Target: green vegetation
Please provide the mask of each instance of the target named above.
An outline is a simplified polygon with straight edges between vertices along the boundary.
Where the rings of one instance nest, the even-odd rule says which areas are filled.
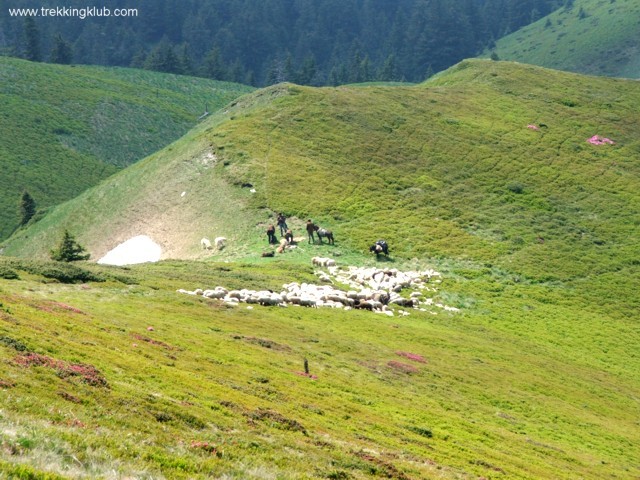
[[[0,57],[0,101],[3,105],[0,117],[0,129],[4,140],[0,146],[0,163],[3,173],[0,177],[0,239],[6,238],[21,222],[16,206],[26,188],[41,210],[71,198],[122,168],[155,151],[182,135],[197,123],[206,106],[213,112],[238,96],[250,91],[249,87],[200,79],[125,69],[109,69],[96,67],[47,65]]]
[[[69,478],[118,476],[144,478],[489,478],[632,478],[638,474],[637,454],[640,382],[639,268],[640,86],[637,82],[576,75],[505,62],[466,61],[423,84],[410,87],[371,85],[319,89],[284,84],[245,95],[173,144],[58,207],[5,242],[0,260],[0,345],[0,471]],[[310,259],[315,255],[335,257],[340,265],[376,264],[367,247],[380,236],[389,241],[392,257],[377,264],[404,269],[432,266],[444,275],[433,300],[462,310],[456,313],[411,310],[410,315],[389,317],[368,312],[297,308],[233,307],[175,290],[216,287],[280,290],[283,283],[315,281]],[[79,262],[67,282],[45,274],[63,264],[41,263],[66,229],[73,232],[96,260],[123,240],[145,233],[162,245],[165,258],[201,259],[119,268]],[[308,217],[334,231],[336,246],[300,244],[296,250],[271,258],[259,257],[267,248],[265,229],[282,210],[298,237]],[[200,238],[226,236],[229,246],[220,252],[201,250]],[[586,141],[597,134],[616,143],[596,146]]]
[[[561,6],[563,0],[487,0],[468,2],[453,2],[445,0],[340,0],[270,0],[162,0],[139,0],[139,4],[126,6],[137,9],[138,14],[119,17],[117,22],[88,17],[80,22],[71,19],[35,18],[25,24],[22,17],[4,15],[0,22],[5,34],[0,39],[0,52],[34,59],[33,50],[39,49],[36,58],[57,63],[69,63],[70,56],[75,63],[128,66],[172,73],[204,76],[208,78],[261,86],[284,82],[312,85],[333,85],[374,80],[397,80],[422,81],[429,75],[477,54],[485,46],[508,32],[512,32]],[[10,0],[9,10],[35,7],[30,0]],[[47,44],[49,52],[37,48]]]
[[[637,427],[640,362],[634,353],[639,333],[637,321],[584,308],[560,286],[519,284],[495,269],[477,272],[465,262],[442,263],[444,282],[438,287],[442,298],[473,297],[475,305],[455,314],[412,311],[410,316],[391,318],[367,312],[275,307],[229,307],[214,301],[175,293],[175,288],[225,285],[231,288],[277,288],[288,280],[311,281],[310,269],[277,259],[272,264],[169,262],[123,269],[85,266],[109,281],[76,285],[53,283],[36,272],[36,262],[10,260],[22,279],[0,282],[0,445],[0,472],[20,478],[98,478],[111,476],[184,479],[227,478],[503,478],[631,478],[637,468],[634,446],[640,441]],[[317,381],[303,376],[305,360]],[[115,279],[119,274],[128,277],[127,284]],[[19,477],[16,472],[30,472],[31,477]]]
[[[640,20],[640,4],[634,0],[577,0],[569,7],[561,8],[540,20],[498,40],[494,52],[503,60],[513,60],[558,69],[589,74],[633,78],[640,78],[640,59],[638,37],[638,24]]]
[[[57,248],[53,249],[51,252],[51,259],[55,261],[68,262],[86,260],[90,259],[90,254],[86,252],[85,248],[81,246],[69,232],[65,230],[61,241]]]

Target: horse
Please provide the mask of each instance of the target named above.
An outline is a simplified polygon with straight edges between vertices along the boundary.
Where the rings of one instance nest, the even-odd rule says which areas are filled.
[[[328,243],[332,245],[334,244],[334,239],[332,231],[326,229],[318,226],[314,224],[314,229],[317,234],[320,243],[323,243],[321,238],[326,238]]]
[[[389,251],[387,242],[384,240],[377,240],[369,249],[370,252],[375,253],[377,258],[379,258],[381,254],[383,254],[388,257]]]

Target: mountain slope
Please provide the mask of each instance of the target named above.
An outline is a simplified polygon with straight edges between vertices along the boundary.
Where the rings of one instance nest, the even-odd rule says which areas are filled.
[[[571,7],[564,7],[540,20],[498,40],[494,51],[500,59],[516,61],[569,71],[590,74],[632,78],[640,78],[640,40],[638,34],[638,26],[640,22],[640,5],[635,0],[576,0]]]
[[[639,118],[635,106],[640,100],[640,88],[636,82],[586,77],[502,62],[467,61],[423,85],[412,87],[349,87],[316,89],[281,85],[254,93],[208,121],[180,141],[59,208],[6,244],[6,253],[45,257],[64,227],[76,232],[96,260],[120,242],[140,233],[150,235],[163,245],[165,258],[197,258],[201,236],[235,238],[228,255],[246,255],[245,246],[261,244],[264,226],[254,226],[269,221],[269,211],[284,211],[301,219],[310,217],[335,231],[342,245],[362,252],[377,237],[386,237],[399,257],[453,256],[497,264],[535,281],[572,280],[588,277],[594,272],[621,272],[636,262],[634,238],[638,223]],[[586,141],[596,134],[614,139],[615,145],[596,146]],[[239,185],[254,184],[256,195]],[[526,127],[530,123],[542,125],[537,131]]]
[[[54,472],[65,478],[396,478],[509,478],[590,479],[636,477],[640,386],[638,270],[640,86],[637,82],[583,76],[504,62],[467,61],[421,85],[410,87],[354,86],[323,90],[283,84],[242,97],[171,145],[64,204],[5,243],[5,253],[29,258],[0,257],[0,351],[0,474],[41,478]],[[461,311],[395,309],[394,318],[362,311],[230,305],[175,291],[216,286],[280,290],[285,282],[315,282],[310,260],[313,255],[333,256],[341,266],[366,264],[405,269],[431,266],[442,272],[442,281],[429,283],[428,296]],[[148,234],[163,246],[165,257],[206,258],[210,261],[170,261],[122,269],[81,263],[74,275],[79,284],[58,284],[64,266],[38,262],[68,228],[97,257],[133,235]],[[267,247],[264,231],[276,211],[285,211],[297,236],[308,217],[334,230],[336,246],[299,244],[295,250],[271,259],[259,257]],[[377,262],[365,252],[370,242],[382,235],[391,243],[391,258]],[[222,235],[230,240],[223,252],[202,252],[199,238]],[[597,134],[614,140],[615,144],[593,145],[586,140]],[[315,380],[301,374],[306,359]]]
[[[0,180],[0,238],[6,238],[19,223],[17,206],[23,189],[29,191],[41,209],[71,198],[122,168],[155,151],[182,135],[197,123],[207,104],[211,112],[252,89],[240,85],[126,69],[113,69],[96,67],[47,65],[0,57],[0,102],[3,106],[0,118],[0,164],[3,170]]]

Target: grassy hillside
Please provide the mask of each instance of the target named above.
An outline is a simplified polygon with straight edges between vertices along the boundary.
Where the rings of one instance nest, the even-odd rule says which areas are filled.
[[[209,261],[171,261],[124,269],[85,264],[71,274],[83,284],[59,284],[60,265],[0,257],[0,403],[0,473],[18,478],[326,478],[331,479],[636,478],[640,473],[637,455],[640,384],[639,266],[640,83],[583,76],[504,62],[466,61],[420,86],[356,86],[316,89],[283,84],[244,96],[178,141],[62,205],[5,243],[4,254],[43,259],[67,227],[96,259],[127,238],[146,233],[162,245],[165,258],[204,259]],[[174,291],[216,286],[280,290],[283,283],[313,281],[312,255],[334,256],[340,265],[376,264],[365,250],[379,236],[389,240],[393,257],[379,265],[401,268],[436,267],[444,276],[433,292],[434,300],[462,309],[458,312],[426,311],[388,317],[367,312],[301,308],[233,307]],[[267,248],[264,230],[276,211],[285,211],[298,236],[307,217],[335,231],[336,246],[307,245],[275,258],[259,257]],[[202,252],[199,239],[223,235],[230,240],[222,252]],[[596,145],[587,142],[594,134],[613,139],[614,144]],[[316,380],[299,375],[306,357]],[[408,359],[397,352],[421,355],[425,363]]]
[[[398,258],[453,257],[504,268],[528,282],[587,282],[591,293],[607,274],[624,289],[637,285],[638,186],[640,121],[636,107],[640,101],[640,86],[637,82],[588,77],[502,62],[467,61],[425,84],[411,87],[348,87],[316,89],[293,86],[276,86],[242,98],[232,108],[215,116],[171,146],[120,173],[59,208],[6,243],[5,254],[44,258],[66,228],[75,233],[96,259],[128,238],[145,233],[163,246],[165,258],[202,258],[199,238],[225,236],[231,240],[223,258],[244,258],[259,253],[264,245],[264,230],[276,210],[293,217],[297,235],[302,233],[301,222],[308,217],[335,231],[340,246],[349,251],[364,251],[375,238],[386,237]],[[597,146],[586,142],[593,134],[613,138],[616,144]],[[256,194],[240,185],[253,184]],[[538,131],[526,127],[530,124],[542,125]]]
[[[2,106],[0,118],[0,165],[4,173],[0,178],[0,238],[6,238],[19,223],[17,204],[23,189],[28,189],[41,209],[67,200],[122,168],[167,145],[196,124],[206,105],[213,111],[252,89],[240,85],[126,69],[111,69],[98,67],[50,65],[0,57],[0,102]]]
[[[50,267],[33,262],[0,260],[0,268],[21,278],[0,281],[0,446],[0,475],[4,478],[59,479],[101,478],[174,479],[236,478],[401,479],[515,479],[636,478],[640,468],[637,461],[640,367],[636,349],[640,333],[637,322],[582,308],[555,285],[522,285],[497,270],[471,277],[468,264],[443,263],[443,281],[435,295],[442,301],[473,297],[459,313],[411,311],[409,316],[386,317],[367,312],[301,308],[228,306],[212,300],[178,294],[174,289],[221,285],[231,288],[279,288],[288,281],[314,281],[309,267],[280,260],[270,264],[170,262],[128,269],[85,267],[98,282],[69,285],[50,283]],[[316,380],[301,375],[305,358]]]
[[[640,78],[640,38],[637,33],[640,22],[640,4],[634,0],[575,0],[570,8],[564,7],[546,17],[511,34],[497,41],[495,51],[500,59],[516,61],[569,71],[598,75],[632,78]]]

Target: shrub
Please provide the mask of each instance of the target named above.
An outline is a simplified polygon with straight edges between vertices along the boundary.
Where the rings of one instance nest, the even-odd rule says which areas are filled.
[[[89,259],[90,256],[83,247],[76,242],[74,237],[65,229],[63,236],[63,238],[57,249],[51,250],[51,257],[53,260],[60,261],[69,262]]]
[[[55,279],[62,283],[82,283],[91,281],[102,282],[105,280],[102,276],[81,268],[75,266],[62,263],[57,264],[49,264],[45,265],[37,272],[46,278]]]
[[[518,194],[522,194],[524,191],[524,186],[520,183],[512,183],[507,186],[508,190],[514,193]]]
[[[19,277],[18,273],[14,270],[6,266],[2,265],[0,265],[0,278],[8,280],[18,279]]]

